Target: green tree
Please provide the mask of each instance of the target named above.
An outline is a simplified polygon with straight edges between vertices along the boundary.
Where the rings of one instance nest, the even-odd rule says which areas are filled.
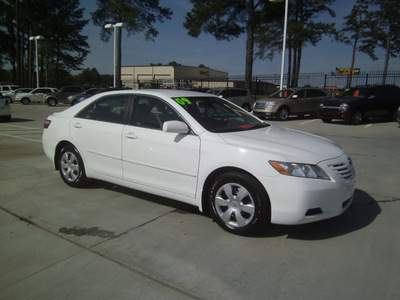
[[[386,84],[386,78],[389,65],[389,61],[391,57],[394,58],[398,57],[400,53],[400,6],[398,0],[371,0],[372,4],[377,5],[378,9],[372,13],[372,22],[373,30],[370,35],[372,41],[374,41],[378,47],[382,48],[385,52],[384,73],[382,84]]]
[[[350,71],[350,76],[347,87],[351,87],[356,54],[357,51],[363,52],[369,55],[373,60],[377,59],[374,53],[374,51],[376,44],[370,37],[373,30],[371,27],[371,11],[367,8],[369,8],[370,0],[357,0],[352,9],[349,15],[345,16],[345,22],[342,28],[338,37],[338,40],[348,45],[352,45],[352,57]]]
[[[193,7],[191,11],[187,13],[184,25],[190,36],[197,37],[203,32],[211,34],[218,40],[225,40],[229,41],[233,38],[236,38],[243,34],[247,34],[246,46],[245,83],[247,88],[251,88],[254,53],[254,39],[256,30],[260,25],[260,16],[265,11],[269,12],[274,9],[278,8],[282,9],[284,5],[279,5],[273,4],[266,0],[198,0],[191,0]],[[277,17],[283,17],[283,13],[278,14],[267,14],[272,18]]]
[[[30,36],[42,35],[45,39],[40,41],[41,70],[41,78],[45,73],[56,82],[58,77],[64,76],[64,71],[74,70],[78,70],[88,53],[87,37],[81,35],[80,33],[88,22],[87,20],[83,20],[83,9],[79,8],[79,0],[19,0],[9,1],[1,0],[0,3],[2,18],[0,22],[0,31],[5,35],[6,45],[4,60],[12,66],[14,75],[15,81],[21,85],[31,85],[32,71],[32,63],[34,42],[29,41]]]
[[[288,86],[298,86],[298,77],[300,72],[302,55],[303,48],[308,44],[316,46],[324,35],[336,35],[334,23],[321,22],[316,19],[322,14],[325,13],[335,18],[335,12],[329,6],[337,0],[289,0],[289,5],[287,35],[288,65]],[[267,58],[272,59],[275,53],[280,50],[282,46],[283,26],[282,20],[273,19],[267,14],[263,14],[262,19],[264,24],[256,33],[256,44],[258,48],[257,56],[261,58]]]
[[[103,41],[108,41],[112,33],[112,31],[105,29],[104,25],[109,23],[114,24],[120,22],[124,23],[124,28],[127,32],[128,36],[140,32],[144,32],[146,39],[153,40],[159,34],[154,25],[157,22],[164,22],[164,19],[170,19],[172,12],[169,8],[160,6],[159,0],[97,0],[97,10],[92,15],[92,19],[95,25],[101,27],[101,31],[100,36]],[[117,51],[116,55],[117,59],[116,68],[116,86],[121,88],[121,28],[117,28]]]

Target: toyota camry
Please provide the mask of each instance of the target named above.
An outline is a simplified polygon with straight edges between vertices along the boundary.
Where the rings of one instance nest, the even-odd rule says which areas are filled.
[[[198,207],[200,211],[209,212],[218,224],[227,231],[240,234],[246,234],[270,224],[302,224],[338,216],[350,206],[354,194],[355,171],[351,160],[344,150],[330,140],[306,133],[270,125],[225,99],[204,93],[174,90],[124,90],[98,94],[64,111],[51,114],[44,123],[43,144],[44,150],[65,183],[72,187],[82,187],[91,179],[96,179],[184,202]]]

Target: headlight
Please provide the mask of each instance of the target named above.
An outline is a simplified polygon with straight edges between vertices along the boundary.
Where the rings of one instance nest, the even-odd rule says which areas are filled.
[[[344,111],[346,111],[348,108],[348,104],[346,103],[344,103],[340,105],[339,110]]]
[[[316,165],[299,163],[282,162],[274,161],[269,161],[270,165],[281,174],[284,175],[299,177],[308,178],[320,179],[329,180],[328,176],[321,168]]]

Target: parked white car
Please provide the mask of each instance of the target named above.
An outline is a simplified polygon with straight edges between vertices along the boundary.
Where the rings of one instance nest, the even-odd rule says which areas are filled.
[[[27,105],[31,103],[44,103],[44,101],[43,96],[47,93],[53,93],[58,92],[58,89],[54,88],[45,87],[41,87],[39,88],[33,89],[31,92],[27,93],[21,93],[16,95],[15,100],[17,102],[21,102],[22,104]]]
[[[210,210],[215,221],[227,231],[244,234],[262,227],[271,222],[278,224],[301,224],[320,220],[340,215],[349,207],[353,199],[355,174],[351,160],[341,147],[322,137],[269,125],[232,103],[219,97],[202,93],[173,90],[129,90],[100,93],[64,111],[52,114],[45,122],[43,137],[44,150],[65,183],[73,187],[84,186],[90,177],[195,205],[202,211]]]
[[[18,88],[18,89],[5,93],[3,93],[3,96],[10,102],[8,103],[13,103],[15,100],[17,94],[24,93],[28,93],[33,90],[31,89],[33,88]]]

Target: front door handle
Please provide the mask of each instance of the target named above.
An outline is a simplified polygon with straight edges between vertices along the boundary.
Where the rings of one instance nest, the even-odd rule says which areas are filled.
[[[77,123],[73,124],[74,127],[80,129],[78,128],[82,128],[83,127],[81,123]]]
[[[138,137],[135,133],[131,132],[130,132],[126,134],[125,133],[125,137],[129,139],[137,139]]]

